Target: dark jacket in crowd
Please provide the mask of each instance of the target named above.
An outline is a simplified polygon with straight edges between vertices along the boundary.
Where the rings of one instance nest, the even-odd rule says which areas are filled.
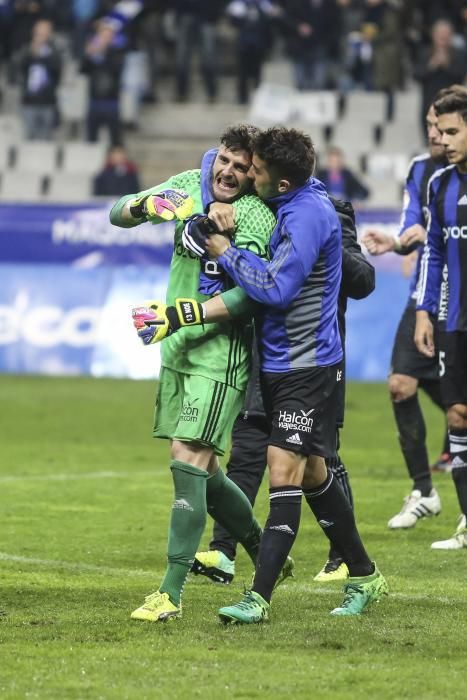
[[[116,166],[108,164],[94,179],[93,194],[97,196],[122,196],[130,192],[139,192],[141,189],[137,172],[135,166],[130,162],[123,166]]]
[[[39,53],[34,53],[26,46],[18,57],[18,69],[21,85],[21,102],[25,105],[56,105],[56,92],[60,79],[62,64],[61,54],[52,43],[44,45]]]

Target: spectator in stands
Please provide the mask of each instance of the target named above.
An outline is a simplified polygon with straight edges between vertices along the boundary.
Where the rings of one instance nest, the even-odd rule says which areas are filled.
[[[366,0],[366,8],[364,16],[363,28],[368,38],[372,50],[370,88],[386,92],[387,98],[387,118],[391,119],[393,115],[393,99],[394,91],[401,88],[403,83],[404,51],[404,23],[406,18],[404,5],[398,0]]]
[[[105,165],[95,178],[93,186],[93,194],[97,196],[121,196],[129,192],[138,192],[141,190],[136,165],[130,160],[124,147],[120,145],[110,147]]]
[[[95,31],[86,45],[81,67],[81,71],[89,77],[89,99],[87,121],[87,139],[91,142],[96,142],[102,126],[108,128],[112,145],[116,145],[122,142],[121,133],[120,108],[120,93],[124,56],[124,52],[116,43],[116,33],[113,25],[108,19],[104,18],[97,22]]]
[[[157,89],[160,83],[164,59],[163,53],[167,47],[166,24],[164,20],[170,5],[170,0],[146,0],[143,10],[134,22],[133,29],[137,44],[145,54],[147,59],[148,81],[147,88],[142,98],[145,103],[153,103],[158,101]]]
[[[317,171],[317,178],[323,182],[329,194],[336,198],[351,201],[355,206],[360,201],[367,199],[370,193],[368,189],[362,184],[349,168],[346,167],[343,151],[339,148],[335,146],[331,146],[327,149],[325,166]]]
[[[209,101],[214,102],[217,96],[218,89],[217,82],[217,69],[222,55],[217,51],[217,24],[225,9],[226,4],[225,0],[174,0],[173,5],[175,16],[176,81],[177,99],[184,102],[189,96],[191,65],[194,47],[199,44],[200,52],[200,68],[207,95]]]
[[[99,0],[72,0],[72,6],[71,8],[73,24],[72,31],[72,48],[75,59],[81,59],[84,51],[86,40],[86,36],[89,31],[92,20],[98,12],[99,6]]]
[[[38,20],[44,17],[45,11],[45,4],[44,0],[10,0],[9,3],[12,14],[10,45],[12,50],[16,51],[27,45],[30,41],[33,27]]]
[[[237,96],[239,104],[246,104],[248,100],[249,87],[257,88],[260,84],[262,67],[272,42],[272,21],[281,15],[281,8],[277,2],[266,0],[235,0],[227,5],[227,13],[237,30],[236,46],[237,76]]]
[[[439,19],[433,25],[431,31],[431,45],[420,53],[419,59],[414,69],[414,78],[420,82],[422,90],[422,108],[421,117],[424,128],[426,114],[437,92],[441,89],[453,84],[463,84],[467,74],[467,53],[465,48],[455,46],[453,40],[453,26],[451,22],[445,19]]]
[[[14,60],[15,70],[21,86],[21,111],[26,139],[52,140],[57,122],[57,90],[60,79],[62,67],[62,57],[53,39],[53,25],[49,20],[41,19],[33,25],[31,43],[17,53]]]
[[[319,90],[327,87],[329,63],[332,57],[339,49],[340,7],[336,0],[288,0],[284,4],[283,25],[286,36],[286,50],[293,63],[296,87],[300,90]]]

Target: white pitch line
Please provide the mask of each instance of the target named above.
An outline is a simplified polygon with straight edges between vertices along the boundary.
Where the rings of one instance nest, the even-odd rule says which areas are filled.
[[[413,594],[394,591],[390,589],[389,597],[404,600],[408,600],[431,601],[443,603],[465,603],[467,600],[460,598],[456,598],[439,595],[439,596],[427,594]],[[293,592],[294,590],[301,593],[317,594],[322,595],[334,595],[341,592],[336,588],[314,587],[312,584],[300,584],[297,582],[291,582],[280,586],[279,590],[286,588]],[[385,596],[380,600],[384,600],[386,596]]]
[[[58,560],[51,560],[27,557],[18,555],[11,555],[4,552],[0,552],[0,561],[13,562],[23,564],[65,569],[69,571],[80,572],[90,572],[104,575],[127,576],[154,576],[154,572],[147,571],[139,569],[123,569],[76,562],[70,562]]]
[[[125,472],[102,471],[100,472],[94,472],[78,474],[71,474],[29,475],[12,475],[0,476],[0,483],[8,483],[26,481],[66,481],[86,479],[101,479],[124,478],[143,478],[149,476],[154,476],[155,471]]]
[[[76,562],[72,562],[34,558],[0,552],[0,561],[10,562],[54,568],[59,568],[79,573],[86,572],[112,576],[141,577],[154,576],[155,572],[138,569],[123,569]],[[426,602],[431,601],[445,604],[454,603],[465,603],[465,599],[419,594],[408,594],[395,591],[391,591],[389,597],[404,600],[422,601]],[[315,587],[311,584],[300,584],[296,581],[281,586],[279,590],[287,590],[304,593],[335,596],[341,593],[338,589]]]

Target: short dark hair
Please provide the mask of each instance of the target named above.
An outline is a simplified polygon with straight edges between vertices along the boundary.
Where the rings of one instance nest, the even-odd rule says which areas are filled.
[[[467,88],[461,85],[453,85],[448,88],[441,90],[437,95],[433,105],[437,116],[457,112],[462,116],[463,120],[467,123]]]
[[[253,151],[253,147],[254,141],[260,130],[256,126],[249,124],[240,124],[228,127],[221,136],[220,141],[222,145],[229,149],[234,151],[243,150],[247,152],[251,155]]]
[[[255,140],[254,153],[269,166],[276,170],[279,176],[289,179],[294,186],[302,186],[313,173],[316,161],[316,155],[311,138],[304,133],[293,128],[279,127],[272,127],[259,133]]]

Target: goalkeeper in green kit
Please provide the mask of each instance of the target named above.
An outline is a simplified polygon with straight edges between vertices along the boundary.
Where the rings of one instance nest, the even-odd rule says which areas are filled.
[[[186,217],[209,212],[209,217],[222,228],[226,226],[221,203],[233,204],[235,212],[235,243],[266,258],[270,235],[275,225],[275,217],[265,204],[251,192],[252,182],[247,176],[251,161],[251,141],[256,131],[253,127],[242,125],[230,128],[222,135],[220,149],[206,153],[201,168],[174,175],[167,182],[141,193],[122,197],[111,210],[110,219],[116,226],[131,227],[150,220],[154,224],[175,219],[175,240],[166,300],[168,307],[176,307],[181,330],[165,339],[161,347],[161,373],[155,412],[154,437],[171,439],[171,469],[175,490],[168,537],[168,566],[157,591],[146,597],[144,604],[132,613],[133,620],[163,621],[181,615],[181,593],[204,531],[207,512],[242,543],[254,564],[262,532],[253,515],[249,501],[242,492],[219,468],[217,457],[224,454],[234,421],[241,408],[249,373],[251,349],[251,325],[247,322],[221,322],[204,327],[188,325],[200,311],[200,306],[178,298],[184,296],[203,303],[214,293],[223,290],[228,281],[212,260],[201,259],[184,249],[181,241]],[[201,278],[204,282],[203,294],[199,292]],[[291,573],[284,566],[284,576]],[[147,309],[140,309],[142,317]]]

